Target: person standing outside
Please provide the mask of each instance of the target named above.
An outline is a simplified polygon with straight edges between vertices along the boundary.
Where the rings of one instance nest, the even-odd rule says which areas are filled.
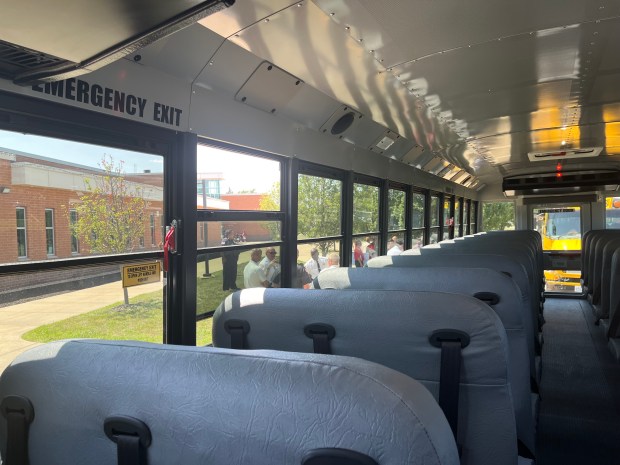
[[[236,284],[237,271],[239,252],[232,250],[230,251],[226,251],[221,254],[223,273],[223,282],[222,287],[223,291],[233,290],[234,291],[239,290]],[[225,246],[234,245],[233,232],[232,230],[226,230],[221,245]]]
[[[362,244],[361,240],[357,239],[359,240],[355,240],[354,247],[354,259],[355,267],[359,268],[363,267],[365,263],[364,258],[364,254],[362,250]]]
[[[306,270],[310,275],[312,279],[316,278],[323,269],[327,267],[326,259],[323,257],[319,257],[319,253],[317,248],[313,247],[310,252],[311,258],[304,265]]]
[[[270,284],[263,270],[259,265],[262,257],[262,251],[259,247],[251,250],[251,259],[246,266],[243,273],[244,277],[244,288],[266,287],[270,287]]]

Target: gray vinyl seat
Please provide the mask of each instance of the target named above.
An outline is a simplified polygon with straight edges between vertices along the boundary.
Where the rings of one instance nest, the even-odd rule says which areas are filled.
[[[588,298],[593,307],[593,311],[595,312],[594,305],[599,305],[601,298],[601,279],[603,270],[604,252],[606,245],[610,242],[620,238],[620,231],[609,230],[604,233],[600,233],[591,241],[590,270],[589,275]]]
[[[598,230],[589,230],[582,234],[582,238],[581,245],[582,243],[581,254],[581,282],[583,290],[587,293],[588,275],[588,268],[587,263],[589,258],[590,248],[590,243],[595,236]]]
[[[500,255],[521,265],[525,274],[525,278],[528,283],[527,287],[529,294],[529,299],[532,311],[531,317],[535,328],[540,329],[539,317],[541,310],[541,298],[542,286],[538,281],[537,273],[533,269],[535,259],[531,256],[522,255],[520,247],[512,247],[507,244],[503,246],[500,244],[491,246],[489,243],[485,245],[472,243],[446,244],[440,243],[426,246],[420,249],[407,251],[399,256],[418,255],[426,255],[430,254],[434,255],[443,254],[474,255],[485,254]]]
[[[143,450],[149,465],[303,464],[310,454],[321,455],[316,449],[343,449],[372,458],[373,462],[352,462],[385,465],[420,464],[455,465],[459,463],[458,454],[450,428],[431,394],[419,382],[388,368],[356,358],[268,351],[238,351],[121,341],[69,340],[43,345],[20,355],[0,377],[0,400],[14,395],[26,397],[34,408],[34,418],[28,433],[29,465],[57,465],[76,464],[105,465],[116,464],[117,445],[106,437],[103,423],[111,416],[127,416],[143,421],[150,430],[152,443]],[[7,422],[0,417],[0,449],[6,458]],[[113,431],[119,436],[122,429],[115,426]]]
[[[595,287],[592,294],[599,293],[598,303],[592,305],[596,320],[609,319],[610,297],[610,284],[612,271],[611,264],[612,258],[616,250],[620,249],[620,236],[607,241],[602,248],[600,263],[599,277],[595,282]]]
[[[601,325],[605,331],[608,338],[608,347],[618,362],[620,359],[620,250],[616,250],[612,257],[610,269],[610,291],[609,314],[609,318],[605,320],[601,320]]]
[[[500,319],[490,307],[473,297],[445,293],[365,290],[348,291],[288,289],[257,289],[239,291],[228,296],[214,313],[212,332],[214,346],[228,348],[234,346],[250,349],[266,349],[311,352],[315,351],[315,342],[310,336],[317,333],[316,324],[324,328],[325,341],[329,341],[329,353],[363,358],[393,368],[421,382],[438,400],[442,349],[433,346],[429,339],[436,330],[462,331],[470,336],[470,343],[462,351],[462,368],[460,372],[460,397],[458,411],[458,443],[462,448],[461,465],[493,465],[516,464],[518,460],[517,432],[510,383],[510,368],[507,336]],[[333,338],[329,340],[329,326],[333,327]]]
[[[538,304],[534,302],[527,273],[523,265],[506,256],[495,254],[469,253],[444,253],[439,249],[424,249],[424,254],[402,254],[398,256],[379,256],[368,261],[367,267],[374,268],[394,267],[398,268],[407,267],[440,267],[475,268],[489,268],[507,275],[513,279],[521,291],[521,297],[526,303],[527,308],[525,311],[530,317],[523,320],[528,338],[528,348],[530,355],[530,359],[534,358],[535,362],[529,373],[540,383],[541,372],[541,358],[535,354],[539,353],[538,336],[538,327],[537,316]]]
[[[318,275],[314,280],[314,289],[334,289],[355,291],[361,289],[450,292],[476,297],[489,305],[501,319],[508,338],[509,360],[511,369],[509,373],[517,424],[518,437],[531,451],[535,451],[535,421],[538,402],[538,396],[531,393],[530,364],[534,364],[534,359],[529,357],[527,336],[523,321],[528,317],[526,303],[523,299],[519,289],[513,280],[500,272],[486,268],[459,268],[437,267],[435,268],[340,268],[328,269]]]
[[[583,261],[584,262],[582,266],[583,270],[582,279],[584,288],[588,301],[592,302],[592,298],[594,290],[594,286],[596,263],[596,254],[597,246],[602,239],[616,237],[619,235],[620,231],[608,230],[593,230],[589,236],[588,239],[587,253]]]
[[[520,243],[516,239],[499,235],[488,235],[467,239],[460,239],[443,241],[437,244],[431,244],[419,249],[422,255],[427,250],[439,249],[448,253],[487,253],[504,255],[522,264],[526,270],[532,291],[535,298],[537,314],[540,309],[538,303],[541,299],[543,290],[542,283],[543,271],[539,266],[538,259],[535,250],[526,243]]]

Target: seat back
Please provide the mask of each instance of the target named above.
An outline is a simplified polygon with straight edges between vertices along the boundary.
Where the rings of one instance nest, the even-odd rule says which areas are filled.
[[[370,268],[397,267],[453,267],[476,268],[489,268],[507,275],[512,278],[520,289],[522,296],[526,301],[530,310],[529,315],[530,321],[524,324],[529,328],[533,328],[533,332],[537,335],[539,326],[539,299],[532,287],[525,267],[514,259],[498,254],[470,252],[463,250],[458,253],[447,253],[441,249],[422,249],[420,254],[402,254],[398,256],[382,256],[371,259],[366,265]],[[537,345],[537,340],[533,341]]]
[[[501,319],[507,335],[511,369],[509,373],[517,424],[518,436],[531,451],[535,451],[535,424],[531,406],[531,384],[535,367],[533,341],[530,352],[528,340],[534,338],[535,334],[528,335],[523,321],[529,321],[529,309],[518,288],[512,279],[497,271],[485,268],[455,268],[437,267],[435,268],[337,268],[326,270],[314,279],[314,289],[325,289],[354,290],[363,289],[450,292],[472,296],[488,304]]]
[[[599,305],[595,305],[595,314],[598,319],[604,319],[609,318],[610,300],[610,285],[612,272],[611,261],[616,250],[620,249],[620,236],[607,242],[603,248],[601,262],[600,291],[600,296]]]
[[[599,304],[601,299],[601,286],[603,270],[604,254],[605,247],[608,243],[620,238],[620,231],[616,230],[610,230],[596,238],[592,241],[593,249],[591,259],[591,264],[589,284],[589,292],[591,289],[591,304]]]
[[[616,250],[612,257],[611,265],[610,288],[609,324],[609,327],[607,335],[610,338],[620,338],[620,250]]]
[[[249,349],[270,349],[300,352],[314,352],[314,342],[311,337],[316,324],[333,328],[333,338],[329,341],[331,354],[360,357],[395,369],[421,382],[438,398],[442,349],[433,346],[429,338],[437,330],[461,331],[469,335],[470,343],[462,351],[462,368],[460,374],[460,400],[458,412],[458,442],[462,447],[461,465],[516,464],[518,454],[515,416],[509,379],[510,368],[506,333],[500,319],[490,307],[473,297],[444,293],[366,290],[345,291],[284,289],[249,289],[229,295],[214,313],[212,333],[214,346],[230,348],[240,329],[244,328],[243,347]]]
[[[264,351],[253,352],[129,342],[75,340],[57,342],[38,347],[18,357],[0,378],[0,400],[12,394],[27,397],[34,407],[34,418],[28,436],[30,465],[69,464],[109,465],[116,463],[117,445],[106,437],[103,424],[109,416],[129,416],[144,422],[150,430],[152,442],[144,451],[148,465],[302,464],[309,454],[321,455],[316,449],[343,449],[373,460],[345,463],[391,465],[422,463],[427,464],[458,465],[458,455],[449,426],[431,395],[420,383],[391,369],[362,360],[344,357]],[[7,423],[0,417],[1,451],[6,458]]]

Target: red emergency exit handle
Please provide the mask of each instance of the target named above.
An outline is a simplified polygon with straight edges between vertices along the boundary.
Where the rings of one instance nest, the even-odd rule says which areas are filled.
[[[168,272],[168,267],[169,253],[176,251],[175,238],[175,227],[172,225],[166,234],[164,244],[164,258],[163,267],[164,271]]]

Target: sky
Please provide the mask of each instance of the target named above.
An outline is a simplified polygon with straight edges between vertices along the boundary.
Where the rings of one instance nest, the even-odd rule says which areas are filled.
[[[104,154],[112,156],[115,161],[123,160],[125,173],[141,173],[148,169],[153,173],[163,173],[163,157],[154,155],[64,140],[0,130],[0,149],[15,150],[86,166],[98,168]],[[221,183],[221,193],[253,190],[258,193],[268,192],[276,181],[280,181],[279,164],[272,161],[205,146],[198,146],[197,168],[198,173],[222,173],[225,179]]]

